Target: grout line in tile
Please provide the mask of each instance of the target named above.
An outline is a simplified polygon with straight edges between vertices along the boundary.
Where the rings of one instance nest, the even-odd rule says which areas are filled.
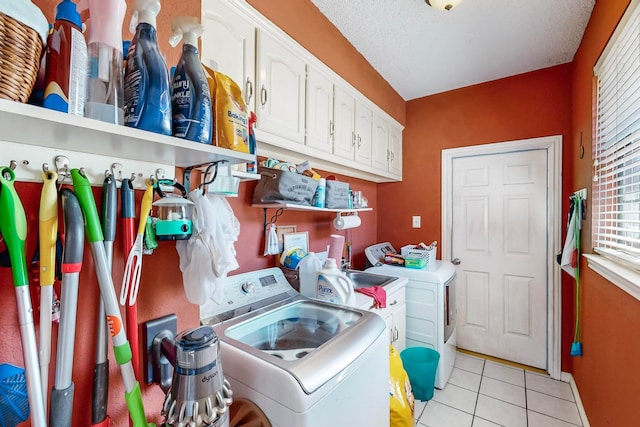
[[[569,421],[555,417],[551,415],[537,411],[531,410],[527,410],[527,414],[529,411],[534,412],[547,417],[552,418],[571,425],[573,426],[582,427]]]

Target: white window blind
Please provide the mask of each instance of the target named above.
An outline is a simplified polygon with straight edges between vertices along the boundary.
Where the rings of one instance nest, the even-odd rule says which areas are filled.
[[[640,269],[640,12],[639,1],[632,2],[594,69],[597,80],[597,96],[594,153],[594,179],[592,193],[593,246],[596,252],[635,269]]]

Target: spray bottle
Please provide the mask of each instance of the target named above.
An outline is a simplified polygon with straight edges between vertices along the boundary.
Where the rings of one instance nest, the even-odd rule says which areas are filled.
[[[159,0],[136,0],[131,20],[130,30],[135,33],[128,52],[124,81],[124,124],[128,126],[171,136],[171,106],[169,80],[166,64],[158,48],[156,29],[156,17],[160,10]]]
[[[122,24],[126,8],[126,0],[81,0],[80,5],[81,9],[89,11],[89,18],[88,51],[89,59],[87,89],[87,100],[85,104],[85,116],[103,121],[122,125],[124,121],[123,99],[122,52]]]
[[[86,92],[86,81],[87,47],[82,31],[82,24],[80,15],[76,9],[76,5],[70,0],[64,0],[57,5],[54,25],[48,36],[46,56],[45,86],[43,107],[76,115],[83,115]]]
[[[201,64],[197,47],[198,39],[205,30],[195,17],[180,16],[173,19],[171,23],[173,35],[169,40],[169,44],[174,47],[183,39],[182,55],[176,67],[173,77],[171,91],[173,136],[186,139],[201,143],[210,144],[212,135],[212,115],[209,88],[205,72]]]

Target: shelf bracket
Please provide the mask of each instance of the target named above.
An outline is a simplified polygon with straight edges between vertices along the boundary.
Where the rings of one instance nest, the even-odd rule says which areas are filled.
[[[267,221],[267,207],[263,208],[263,234],[266,233],[266,229],[267,225],[271,224],[275,224],[278,218],[284,213],[284,209],[282,208],[277,208],[274,214],[268,222]]]
[[[185,168],[183,184],[188,194],[191,190],[190,182],[191,180],[191,174],[194,169],[202,168],[206,166],[216,166],[220,164],[227,163],[227,160],[218,160],[216,161],[208,162],[200,164],[189,166]]]

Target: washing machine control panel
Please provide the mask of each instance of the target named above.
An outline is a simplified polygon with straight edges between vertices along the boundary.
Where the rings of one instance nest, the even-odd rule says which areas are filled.
[[[267,305],[299,295],[288,282],[280,268],[267,269],[244,273],[219,279],[215,285],[223,287],[223,298],[221,304],[216,304],[211,298],[204,304],[200,306],[200,320],[206,323],[217,323],[250,311],[254,311]],[[212,317],[217,318],[219,322],[211,321]]]

